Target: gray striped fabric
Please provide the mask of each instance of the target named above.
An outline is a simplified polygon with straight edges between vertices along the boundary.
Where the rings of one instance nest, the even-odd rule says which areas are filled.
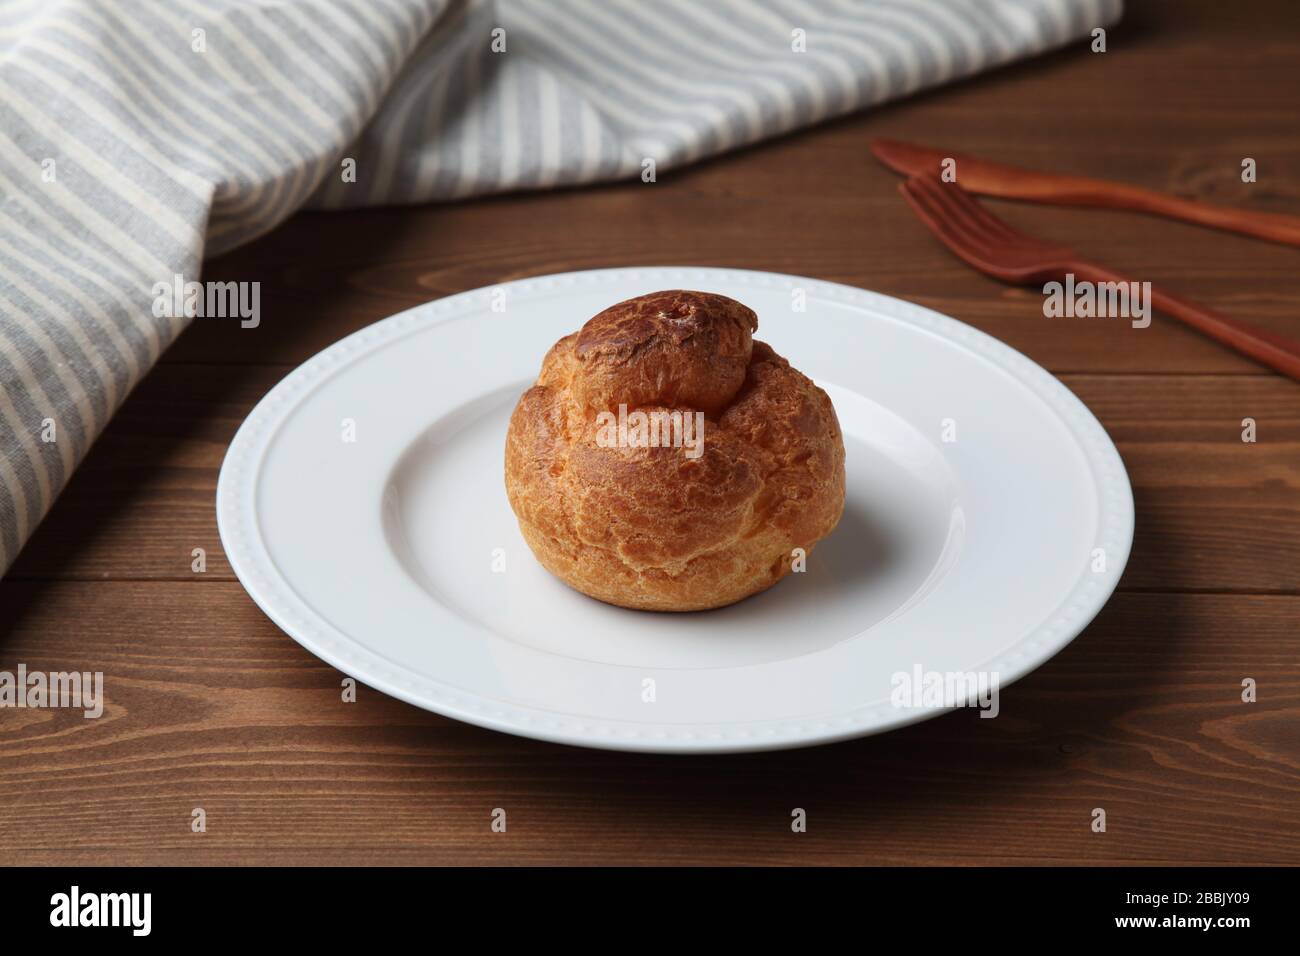
[[[262,235],[304,204],[325,208],[431,200],[640,176],[652,161],[656,175],[691,161],[1065,44],[1117,19],[1120,0],[479,0],[3,0],[0,16],[0,570],[6,569],[117,406],[189,320],[155,312],[156,284],[197,279],[202,259]]]

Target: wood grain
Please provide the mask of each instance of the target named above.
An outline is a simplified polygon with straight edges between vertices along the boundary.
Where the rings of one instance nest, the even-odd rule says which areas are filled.
[[[865,144],[883,135],[1068,174],[1098,175],[1263,212],[1300,212],[1300,146],[1293,103],[1300,67],[1299,8],[1281,0],[1244,5],[1134,1],[1101,55],[1080,47],[643,183],[418,208],[301,215],[258,242],[210,264],[205,278],[262,281],[261,327],[200,319],[126,403],[0,588],[0,668],[103,670],[109,711],[97,721],[64,711],[0,710],[0,862],[123,863],[1300,863],[1300,387],[1160,317],[1145,331],[1102,320],[1046,320],[1034,291],[1005,288],[960,266],[915,222]],[[1118,444],[1133,481],[1138,514],[1134,553],[1115,599],[1071,647],[1003,694],[999,720],[957,713],[878,737],[793,753],[689,759],[583,751],[500,735],[440,718],[363,688],[354,705],[340,700],[341,675],[288,640],[247,598],[222,555],[213,513],[216,475],[230,437],[257,400],[295,365],[354,329],[433,297],[529,275],[592,267],[666,263],[772,269],[856,284],[931,306],[998,336],[1055,372],[1092,408]],[[1114,211],[1060,210],[998,202],[997,212],[1030,233],[1067,239],[1083,254],[1280,333],[1300,334],[1297,250]],[[808,810],[808,833],[790,833],[791,808]],[[492,808],[507,809],[508,833],[489,832]],[[192,808],[208,811],[208,833],[189,832]],[[1244,156],[1258,161],[1258,183],[1239,181]],[[1092,808],[1107,808],[1107,833],[1090,832]],[[1259,702],[1241,702],[1242,679],[1257,681]],[[190,571],[194,547],[206,549],[207,572]],[[1245,417],[1256,419],[1258,442],[1240,440]]]
[[[1115,597],[1096,625],[1055,659],[1003,695],[1003,713],[993,721],[963,711],[878,737],[805,751],[720,758],[681,758],[586,751],[514,738],[445,720],[363,688],[355,704],[341,702],[340,674],[302,650],[257,611],[234,582],[7,582],[2,619],[22,622],[0,638],[6,657],[45,670],[80,668],[104,671],[110,707],[98,721],[64,711],[23,711],[0,732],[1,862],[13,862],[24,852],[66,849],[72,833],[84,859],[277,861],[281,851],[336,862],[691,862],[955,863],[1173,860],[1283,862],[1300,860],[1299,633],[1288,616],[1292,596],[1128,594]],[[793,807],[809,811],[808,833],[789,832]],[[498,806],[507,811],[507,834],[492,834],[489,815]],[[1241,703],[1241,678],[1257,680],[1259,703]],[[207,811],[208,833],[189,833],[193,808]],[[1090,832],[1091,810],[1107,809],[1107,833]]]

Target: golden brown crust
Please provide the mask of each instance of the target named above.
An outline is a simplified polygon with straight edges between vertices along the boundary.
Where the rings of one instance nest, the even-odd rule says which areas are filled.
[[[685,611],[725,606],[773,585],[790,570],[794,548],[808,552],[837,525],[844,503],[844,449],[839,424],[828,396],[765,344],[751,339],[758,322],[753,312],[735,300],[713,294],[676,290],[637,297],[608,308],[547,352],[537,384],[522,395],[508,428],[505,459],[506,491],[526,540],[543,566],[576,589],[603,601],[630,608]],[[704,432],[695,457],[688,447],[612,444],[604,428],[622,404],[627,412],[704,414]]]

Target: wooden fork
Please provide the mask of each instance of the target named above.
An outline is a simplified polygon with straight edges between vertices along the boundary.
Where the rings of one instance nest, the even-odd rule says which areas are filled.
[[[1070,272],[1078,282],[1105,283],[1129,283],[1135,280],[1085,260],[1067,246],[1036,239],[1015,230],[989,212],[957,183],[941,182],[937,175],[914,175],[899,185],[901,192],[918,217],[953,253],[976,269],[1010,284],[1029,285],[1061,280]],[[1159,289],[1153,284],[1150,288],[1150,305],[1220,342],[1300,382],[1300,343],[1222,314]]]

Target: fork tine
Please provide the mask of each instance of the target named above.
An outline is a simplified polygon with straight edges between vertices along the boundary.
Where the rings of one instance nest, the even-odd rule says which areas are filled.
[[[926,190],[944,209],[970,227],[976,233],[1004,244],[1034,242],[1032,238],[1013,229],[1003,221],[988,211],[957,183],[940,183],[937,179],[919,178],[918,185]]]
[[[961,258],[981,268],[990,258],[991,248],[989,238],[973,232],[950,214],[946,206],[928,189],[919,188],[914,179],[900,183],[900,190],[915,213],[939,239]]]

